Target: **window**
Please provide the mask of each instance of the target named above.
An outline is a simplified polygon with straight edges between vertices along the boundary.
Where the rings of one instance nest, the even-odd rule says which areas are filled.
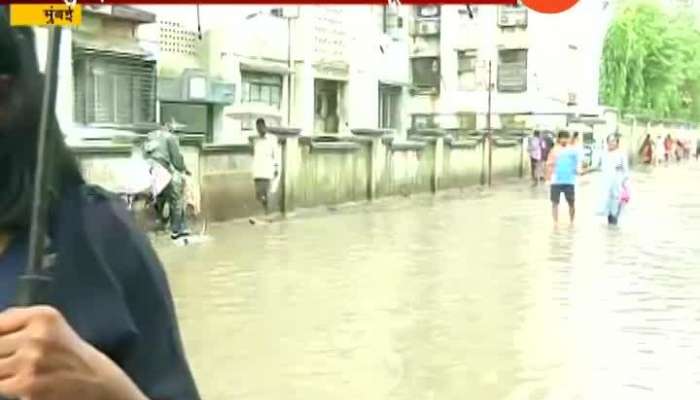
[[[499,92],[505,92],[518,93],[527,91],[527,50],[523,49],[515,50],[503,50],[499,51],[499,60],[497,81]]]
[[[498,25],[503,28],[526,27],[528,22],[528,9],[520,4],[510,6],[500,6],[498,12],[499,14]]]
[[[268,105],[280,109],[282,96],[282,76],[277,74],[262,73],[254,72],[244,72],[242,74],[242,94],[241,101],[244,103],[256,103]]]
[[[382,6],[382,32],[394,38],[399,38],[401,29],[403,28],[403,20],[401,16],[399,16],[397,6]]]
[[[339,133],[340,121],[341,115],[340,104],[342,93],[342,88],[341,83],[337,81],[316,79],[315,84],[315,99],[314,103],[315,113],[315,133]]]
[[[179,130],[182,132],[192,134],[203,134],[211,142],[213,131],[213,120],[211,106],[205,104],[179,103],[161,102],[161,121],[166,122],[174,121],[185,126]]]
[[[427,129],[438,128],[439,126],[437,123],[435,114],[414,114],[412,117],[412,127],[415,129]]]
[[[103,125],[121,127],[133,127],[140,124],[155,123],[156,90],[155,63],[136,56],[75,48],[74,52],[75,118],[77,122],[89,125]]]
[[[461,113],[457,115],[458,119],[458,125],[459,129],[466,130],[476,130],[476,113]]]
[[[458,72],[459,89],[465,91],[471,91],[476,89],[476,60],[477,62],[476,52],[471,50],[467,51],[460,51],[457,53],[458,61],[458,67],[457,74]]]
[[[401,87],[397,86],[379,84],[379,128],[384,129],[389,129],[400,130],[401,126]]]
[[[440,61],[438,57],[420,57],[411,59],[412,67],[412,77],[413,85],[419,88],[430,88],[439,89],[440,83]]]

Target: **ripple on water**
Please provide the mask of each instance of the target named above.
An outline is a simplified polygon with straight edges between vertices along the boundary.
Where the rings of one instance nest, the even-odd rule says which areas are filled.
[[[617,229],[609,229],[594,213],[597,185],[581,185],[577,227],[552,229],[545,188],[507,187],[478,194],[467,192],[434,199],[422,198],[394,201],[266,226],[224,225],[213,228],[213,241],[198,247],[160,249],[169,273],[188,353],[205,400],[251,399],[258,400],[374,399],[381,400],[451,399],[508,400],[688,399],[700,392],[700,248],[700,194],[695,190],[700,170],[671,169],[634,176],[634,196]]]

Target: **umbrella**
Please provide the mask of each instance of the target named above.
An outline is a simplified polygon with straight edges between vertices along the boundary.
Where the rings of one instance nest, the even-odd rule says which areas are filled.
[[[17,306],[27,306],[46,303],[48,291],[51,283],[50,267],[53,260],[52,256],[46,252],[49,243],[47,237],[48,213],[48,186],[46,180],[47,175],[52,169],[52,157],[54,144],[48,134],[49,127],[52,122],[56,102],[57,76],[60,49],[61,27],[49,27],[47,58],[43,89],[42,108],[37,139],[37,154],[34,183],[29,242],[29,249],[28,260],[25,272],[19,279],[16,302]]]

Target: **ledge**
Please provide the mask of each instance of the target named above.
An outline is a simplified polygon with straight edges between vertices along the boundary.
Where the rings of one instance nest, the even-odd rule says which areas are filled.
[[[211,154],[234,153],[252,153],[253,149],[251,145],[246,143],[226,144],[223,143],[219,144],[205,144],[201,147],[204,154]]]
[[[351,129],[351,131],[354,135],[366,137],[381,137],[394,134],[394,131],[390,129],[368,129],[363,128],[359,129]]]
[[[193,145],[197,146],[202,147],[205,141],[205,136],[201,134],[177,134],[179,141],[181,145]]]
[[[439,137],[443,137],[447,135],[446,131],[442,129],[409,129],[408,133],[411,135],[430,137],[436,138]]]
[[[453,149],[473,149],[477,148],[481,145],[483,141],[481,140],[452,140],[447,142],[448,146]]]
[[[299,136],[302,130],[298,128],[284,127],[268,127],[267,130],[268,132],[273,134],[282,138],[295,137]]]
[[[426,142],[406,141],[392,141],[390,144],[390,149],[393,151],[420,151],[424,150],[426,146]]]
[[[425,136],[421,135],[409,134],[408,136],[408,140],[411,141],[426,143],[436,143],[439,138],[440,137],[430,136]]]
[[[360,149],[360,145],[352,142],[345,142],[341,141],[333,142],[316,142],[313,141],[309,144],[312,151],[340,152],[352,152],[356,151]]]
[[[499,148],[512,148],[520,146],[520,142],[511,140],[500,140],[496,138],[495,137],[492,141],[494,147]]]
[[[96,144],[87,144],[73,145],[69,146],[70,150],[77,156],[84,155],[106,154],[115,155],[126,155],[130,156],[132,154],[133,146],[129,144],[118,144],[110,143],[100,144],[94,143]]]
[[[318,135],[310,136],[302,135],[299,139],[300,143],[310,146],[313,143],[334,143],[346,141],[352,139],[352,136],[327,135]]]

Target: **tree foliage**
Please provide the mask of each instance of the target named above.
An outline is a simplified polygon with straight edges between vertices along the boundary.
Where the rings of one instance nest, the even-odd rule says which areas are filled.
[[[669,11],[653,1],[637,1],[622,5],[607,33],[603,50],[600,88],[603,102],[607,105],[619,108],[623,111],[654,118],[691,120],[700,122],[700,33],[696,16],[688,11]]]

